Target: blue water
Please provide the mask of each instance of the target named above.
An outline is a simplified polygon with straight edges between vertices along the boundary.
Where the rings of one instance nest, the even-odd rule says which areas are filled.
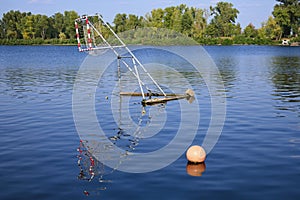
[[[184,154],[168,167],[149,173],[128,173],[112,170],[97,163],[97,176],[90,181],[78,178],[80,171],[78,164],[78,156],[79,138],[74,123],[72,109],[72,91],[77,72],[86,55],[77,52],[76,47],[44,46],[0,46],[0,184],[1,190],[0,199],[146,199],[284,199],[299,199],[300,169],[300,47],[239,46],[220,47],[216,46],[205,47],[220,70],[226,90],[227,110],[226,119],[222,134],[217,144],[209,154],[205,162],[205,170],[200,178],[187,175],[187,162]],[[201,125],[193,144],[200,144],[209,121],[209,111],[204,108],[208,104],[205,90],[197,99],[205,105],[201,113]],[[169,119],[170,129],[174,126],[171,115]],[[127,139],[120,146],[127,145]],[[164,141],[171,138],[162,136]]]

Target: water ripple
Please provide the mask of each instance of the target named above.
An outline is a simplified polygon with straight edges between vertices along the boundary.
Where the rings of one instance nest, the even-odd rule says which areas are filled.
[[[300,67],[299,48],[289,48],[258,46],[205,47],[215,61],[223,78],[228,97],[227,116],[222,134],[217,144],[205,161],[205,170],[200,178],[187,175],[187,162],[184,154],[171,165],[159,171],[143,174],[134,174],[124,173],[107,168],[101,179],[87,180],[78,180],[81,171],[78,166],[77,148],[79,141],[72,115],[72,89],[77,70],[84,56],[75,52],[77,47],[54,47],[0,46],[0,154],[1,158],[0,169],[1,188],[0,199],[83,199],[88,193],[90,198],[99,199],[225,199],[280,199],[284,198],[299,199],[300,193],[298,189],[300,178],[300,141],[299,137],[300,123]],[[128,150],[134,147],[136,151],[147,152],[158,149],[174,137],[173,133],[178,127],[176,105],[168,105],[171,109],[167,131],[151,139],[151,144],[145,145],[143,139],[137,140],[124,129],[119,129],[112,119],[105,121],[109,116],[104,112],[110,100],[111,90],[102,94],[96,95],[96,107],[100,123],[111,131],[106,135],[118,146]],[[205,90],[205,83],[192,73],[182,68],[185,77],[191,80],[200,95],[199,99],[201,116],[200,126],[193,144],[201,144],[207,130],[211,115],[209,91]],[[155,108],[150,118],[143,118],[145,127],[150,120],[154,123]],[[132,122],[138,121],[138,111],[132,110]],[[168,74],[158,72],[157,76],[164,75],[163,79],[168,82]],[[180,90],[180,84],[172,79],[174,85]],[[89,174],[88,161],[84,167]],[[99,162],[99,176],[103,168]],[[130,105],[137,106],[136,102],[132,100]],[[108,80],[115,80],[116,77],[110,76]],[[90,161],[89,155],[85,160]]]

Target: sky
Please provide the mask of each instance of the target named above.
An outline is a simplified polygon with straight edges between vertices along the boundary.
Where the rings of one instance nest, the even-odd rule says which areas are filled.
[[[210,5],[214,7],[219,0],[0,0],[0,15],[2,19],[3,14],[11,10],[18,10],[22,12],[30,12],[34,14],[43,14],[50,16],[58,12],[62,13],[67,10],[74,10],[80,15],[88,14],[89,15],[93,15],[97,13],[101,14],[107,22],[112,22],[116,14],[120,13],[133,14],[140,16],[145,16],[145,14],[156,8],[163,8],[171,6],[176,6],[181,4],[185,4],[190,7],[204,8],[208,9]],[[257,28],[261,27],[261,23],[267,20],[270,15],[271,17],[273,8],[276,3],[276,0],[223,0],[223,1],[232,3],[240,12],[237,19],[243,28],[251,22]]]

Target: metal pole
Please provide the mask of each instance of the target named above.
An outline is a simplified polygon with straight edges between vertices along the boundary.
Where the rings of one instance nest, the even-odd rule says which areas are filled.
[[[124,47],[128,52],[134,59],[139,65],[140,66],[141,66],[144,71],[149,77],[159,90],[166,96],[165,92],[162,89],[158,84],[147,71],[145,68],[141,63],[135,56],[131,51],[120,38],[113,30],[104,20],[98,13],[98,17],[101,19],[105,26],[109,28],[109,29],[113,34],[119,41],[123,46],[124,44]]]
[[[122,56],[120,56],[118,52],[115,50],[114,46],[111,46],[99,31],[91,24],[90,25],[96,32],[106,44],[115,54],[118,58],[119,61],[119,58],[122,58]],[[123,60],[122,61],[122,62],[134,76],[138,79],[139,79],[137,74],[135,73],[134,72],[127,63]],[[146,89],[150,91],[151,90],[147,87],[146,86],[140,79],[139,81],[142,85],[146,87]],[[117,47],[124,47],[124,45],[120,46]]]
[[[145,97],[141,82],[139,75],[138,69],[137,68],[136,63],[134,58],[132,58],[132,61],[134,65],[134,69],[135,69],[138,81],[140,89],[142,94],[143,100],[145,100]]]
[[[82,50],[81,47],[80,38],[78,24],[76,20],[75,22],[76,36],[78,45],[78,49],[81,53]]]
[[[89,25],[90,24],[88,18],[88,17],[87,15],[85,20],[86,20],[87,31],[88,43],[88,44],[90,51],[92,48],[92,44],[91,33]]]
[[[91,24],[90,25],[96,32],[101,38],[105,43],[116,55],[117,56],[119,57],[120,56],[116,50],[115,50],[113,46],[111,46],[99,31]]]

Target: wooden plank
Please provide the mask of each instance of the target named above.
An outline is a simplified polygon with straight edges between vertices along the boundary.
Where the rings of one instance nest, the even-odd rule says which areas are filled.
[[[153,105],[158,104],[165,103],[169,101],[177,100],[182,99],[190,97],[186,95],[179,95],[181,96],[168,97],[160,98],[156,98],[144,100],[143,99],[142,103],[144,106],[147,105]]]
[[[152,105],[165,103],[169,101],[177,100],[182,99],[186,99],[191,103],[193,102],[194,98],[194,91],[190,89],[189,89],[187,90],[186,90],[185,94],[173,94],[175,93],[166,94],[166,97],[164,94],[160,93],[144,93],[145,97],[157,96],[162,96],[162,98],[154,98],[146,99],[142,100],[142,105],[146,106],[147,105]],[[120,95],[123,96],[142,96],[142,93],[136,92],[120,92]]]

